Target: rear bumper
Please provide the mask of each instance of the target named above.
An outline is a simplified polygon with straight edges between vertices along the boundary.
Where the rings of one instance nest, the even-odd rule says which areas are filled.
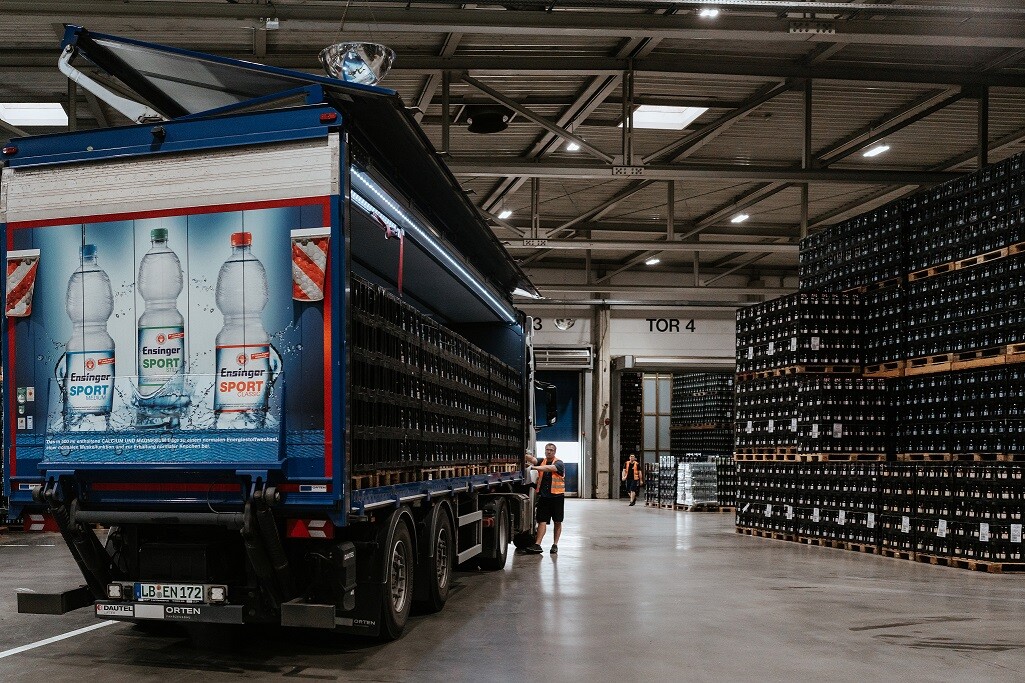
[[[244,624],[244,606],[235,605],[179,604],[99,601],[94,604],[97,618],[122,621],[160,621],[190,623],[211,623]]]

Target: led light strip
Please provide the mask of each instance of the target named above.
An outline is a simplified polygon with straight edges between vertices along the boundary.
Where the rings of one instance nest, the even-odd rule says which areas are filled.
[[[385,207],[390,210],[392,217],[397,218],[416,235],[419,241],[427,246],[433,254],[448,264],[459,275],[462,282],[468,286],[497,313],[509,322],[516,322],[516,318],[512,310],[497,298],[478,280],[469,272],[424,228],[398,206],[394,202],[388,194],[381,190],[367,174],[355,168],[351,168],[351,176],[367,190],[378,198]],[[356,192],[350,192],[351,200],[366,211],[369,205],[372,214],[382,215],[370,200]]]

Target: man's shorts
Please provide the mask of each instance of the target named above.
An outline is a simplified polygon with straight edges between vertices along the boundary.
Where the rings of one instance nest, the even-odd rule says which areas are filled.
[[[640,487],[639,486],[639,482],[636,480],[629,479],[625,481],[625,483],[627,492],[638,492]]]
[[[564,504],[565,500],[564,496],[540,496],[538,499],[536,518],[537,523],[548,523],[552,521],[560,523],[564,521]]]

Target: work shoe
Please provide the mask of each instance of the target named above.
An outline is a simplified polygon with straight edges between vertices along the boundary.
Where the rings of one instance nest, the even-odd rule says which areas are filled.
[[[524,552],[532,554],[543,554],[543,548],[538,544],[534,544],[523,548]]]
[[[636,501],[631,501],[629,504],[629,506],[634,506],[636,503]]]
[[[553,544],[550,551],[551,554],[557,554],[558,552],[558,546],[555,544]]]

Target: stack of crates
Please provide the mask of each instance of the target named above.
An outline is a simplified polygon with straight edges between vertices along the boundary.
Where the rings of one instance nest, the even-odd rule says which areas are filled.
[[[523,428],[521,411],[523,388],[519,372],[432,320],[381,287],[353,277],[350,312],[352,329],[351,372],[352,463],[354,472],[519,462]]]

